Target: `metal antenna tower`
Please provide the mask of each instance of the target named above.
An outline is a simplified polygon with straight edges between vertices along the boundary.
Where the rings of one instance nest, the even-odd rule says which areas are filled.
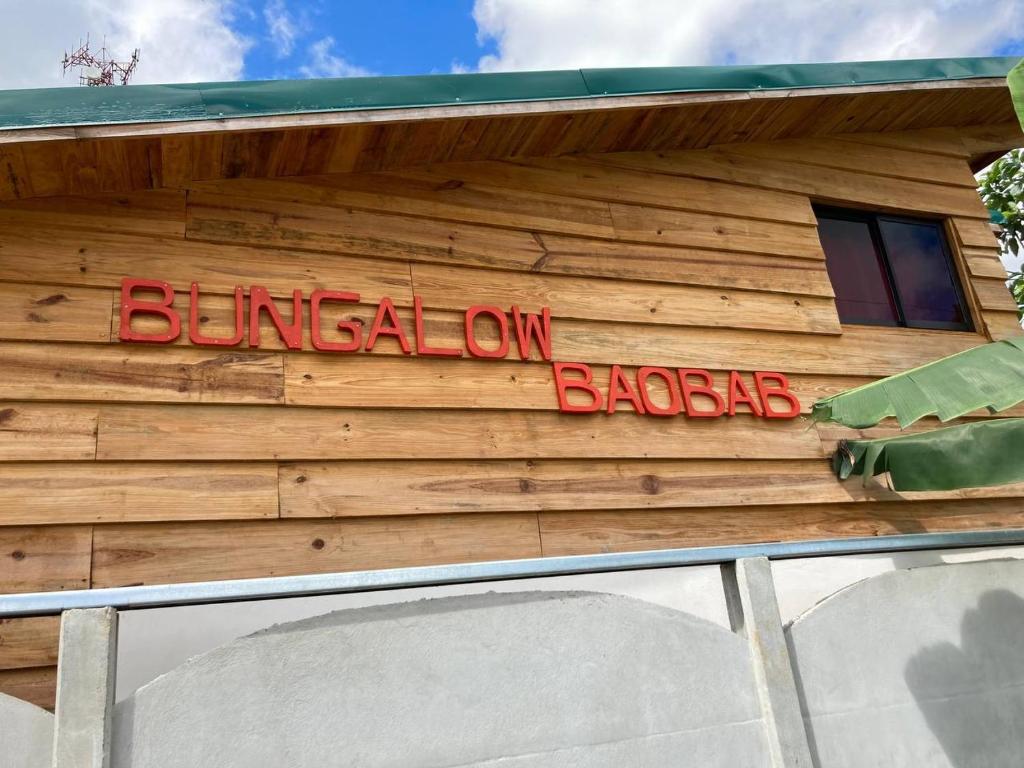
[[[79,84],[87,86],[113,86],[118,79],[120,85],[126,85],[137,67],[140,51],[136,47],[129,61],[116,61],[109,56],[105,43],[101,48],[98,57],[90,49],[88,36],[83,44],[80,40],[79,48],[72,52],[65,52],[62,63],[65,75],[69,69],[80,68],[84,70],[79,76]]]

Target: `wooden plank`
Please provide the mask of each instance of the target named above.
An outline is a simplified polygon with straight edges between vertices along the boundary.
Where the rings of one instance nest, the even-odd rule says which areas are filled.
[[[92,526],[38,526],[34,527],[0,527],[0,594],[90,588],[90,565],[92,542]]]
[[[597,458],[813,458],[822,456],[817,435],[798,421],[774,421],[742,416],[717,420],[643,417],[623,412],[610,419],[605,413],[592,416],[541,412],[452,412],[440,424],[436,413],[428,410],[404,411],[241,406],[121,406],[101,405],[97,458],[108,460],[218,460],[430,458],[564,458],[588,455]]]
[[[342,174],[327,176],[312,176],[299,179],[234,179],[195,183],[193,189],[209,193],[347,209],[353,209],[536,231],[609,238],[614,235],[607,204],[574,196],[546,194],[527,190],[488,186],[466,182],[460,179],[432,176],[428,174],[412,175],[390,174]]]
[[[427,307],[455,310],[474,304],[498,306],[507,312],[510,305],[518,305],[523,311],[538,312],[547,305],[555,317],[658,324],[742,328],[810,333],[839,334],[840,328],[834,302],[829,299],[737,290],[726,293],[725,289],[656,285],[592,278],[544,276],[415,264],[411,268],[415,292]]]
[[[990,123],[957,130],[965,150],[970,156],[977,156],[997,152],[1005,152],[1011,149],[1024,147],[1024,131],[1018,120],[994,124]]]
[[[754,506],[685,510],[638,510],[607,512],[540,512],[542,544],[546,556],[555,556],[775,541],[881,536],[915,533],[1024,527],[1024,509],[1018,499],[980,499],[976,500],[905,502],[869,502],[853,505]]]
[[[854,143],[860,145],[871,145],[918,152],[926,152],[966,160],[970,154],[964,146],[962,138],[963,129],[947,128],[933,128],[921,130],[877,133],[850,133],[833,136],[835,140]]]
[[[941,156],[910,149],[885,147],[864,143],[853,145],[848,141],[822,138],[724,145],[718,148],[731,153],[827,168],[854,171],[873,175],[904,179],[915,182],[928,182],[976,189],[977,183],[964,157]]]
[[[57,665],[60,620],[59,616],[6,619],[0,619],[0,670]]]
[[[961,245],[970,248],[998,248],[998,241],[992,226],[987,218],[980,220],[958,217],[954,217],[949,221]]]
[[[169,583],[187,581],[259,577],[534,557],[540,555],[536,514],[423,516],[349,520],[298,520],[239,523],[216,523],[121,525],[101,526],[96,529],[92,583],[97,587]]]
[[[756,192],[746,187],[710,180],[675,176],[609,167],[580,157],[534,158],[511,161],[479,161],[464,163],[450,163],[401,172],[403,176],[441,184],[460,182],[563,196],[567,194],[583,199],[636,204],[705,213],[732,215],[739,211],[752,218],[768,221],[814,224],[813,214],[805,197],[778,191]]]
[[[460,263],[498,268],[529,269],[544,253],[530,233],[351,210],[241,198],[230,198],[199,192],[190,195],[187,236],[195,240],[278,247],[438,263]]]
[[[0,145],[0,200],[13,200],[32,196],[33,192],[31,185],[22,147],[17,145]]]
[[[162,280],[187,293],[192,281],[199,282],[203,296],[209,293],[231,294],[235,286],[263,285],[274,295],[290,297],[293,289],[302,289],[307,295],[317,287],[361,293],[371,300],[387,295],[406,305],[412,304],[408,263],[374,259],[352,258],[334,254],[329,258],[295,251],[193,242],[178,238],[150,238],[113,233],[62,231],[45,231],[23,225],[6,227],[0,233],[0,281],[44,282],[70,286],[119,287],[122,277],[139,277]]]
[[[545,273],[608,277],[620,279],[759,290],[791,294],[834,297],[833,288],[820,262],[804,259],[758,254],[724,252],[716,250],[602,241],[551,235],[538,235],[537,241],[545,250],[545,256],[534,271]]]
[[[30,284],[0,284],[0,339],[21,339],[59,341],[105,342],[110,340],[109,318],[114,301],[113,290]]]
[[[980,248],[962,247],[961,250],[971,275],[978,277],[988,277],[1001,279],[1005,281],[1007,277],[1007,271],[1000,258],[999,250],[993,244],[990,248]]]
[[[30,343],[0,342],[0,369],[5,373],[0,388],[0,396],[8,399],[112,401],[264,403],[284,402],[284,363],[282,355],[228,350],[177,347],[163,348],[139,344],[97,345],[49,345]]]
[[[780,370],[787,373],[834,374],[854,373],[865,376],[887,376],[984,343],[986,339],[981,334],[895,328],[889,329],[860,326],[844,326],[842,336],[834,337],[744,331],[729,329],[697,329],[619,324],[613,327],[588,321],[563,320],[552,326],[555,359],[626,365],[659,365],[669,367],[699,367],[711,369]],[[445,337],[440,323],[434,335],[439,344]]]
[[[0,233],[0,280],[100,287],[116,286],[124,276],[155,277],[183,290],[196,280],[204,293],[230,293],[236,285],[264,284],[273,294],[289,296],[292,289],[332,288],[360,293],[368,300],[387,294],[401,304],[412,304],[407,262],[331,255],[330,259],[296,250],[258,248],[132,236],[114,233],[44,232],[29,226],[11,226]],[[677,284],[690,284],[833,297],[832,285],[820,263],[801,259],[666,246],[655,246],[549,235],[534,239],[545,255],[530,267],[544,273],[588,275]]]
[[[615,203],[610,208],[616,234],[619,239],[626,241],[777,255],[823,261],[824,257],[815,227],[755,221],[738,217],[715,216],[637,206],[628,206]]]
[[[67,460],[91,460],[95,455],[98,408],[94,405],[69,406],[54,404],[3,402],[0,406],[0,461]]]
[[[975,277],[971,280],[971,287],[979,299],[980,305],[983,310],[988,310],[1016,312],[1017,306],[1006,284],[1006,276],[993,278]]]
[[[934,493],[897,493],[875,483],[866,488],[859,478],[840,483],[824,461],[745,461],[673,461],[533,460],[525,461],[454,462],[448,461],[412,462],[378,461],[356,462],[307,462],[280,465],[281,517],[341,517],[527,511],[632,510],[668,508],[705,508],[751,504],[768,505],[841,504],[904,500],[911,501],[975,498],[1020,498],[1024,493],[1024,484]]]
[[[390,357],[379,355],[356,355],[341,361],[329,355],[291,354],[286,357],[286,400],[289,405],[345,407],[535,410],[556,410],[558,406],[552,368],[549,364],[508,361],[449,360],[414,356]],[[789,378],[790,390],[799,398],[804,412],[808,412],[813,401],[873,381],[868,377],[795,375]],[[648,380],[648,389],[656,403],[667,404],[667,389],[657,377]],[[610,378],[609,366],[592,366],[594,382],[606,389]],[[711,371],[716,388],[726,392],[728,373],[723,371]],[[568,392],[570,402],[582,405],[589,403],[586,395]],[[626,367],[624,373],[635,381],[636,368]],[[738,411],[747,412],[747,406],[737,405]]]
[[[0,670],[0,693],[6,694],[51,711],[54,709],[56,693],[56,666],[48,666],[22,669]]]
[[[882,177],[851,171],[824,168],[779,160],[755,157],[720,150],[684,151],[654,153],[618,153],[590,156],[591,160],[613,166],[645,171],[721,180],[754,187],[793,192],[813,196],[819,200],[843,204],[856,203],[897,210],[967,217],[987,221],[987,214],[976,192],[971,189]]]
[[[12,201],[0,204],[0,223],[5,227],[11,225],[28,225],[51,228],[58,231],[74,228],[95,231],[136,233],[150,236],[181,237],[185,230],[185,192],[177,190],[152,190],[125,194],[93,194],[85,196],[63,196]]]
[[[1016,311],[1004,311],[986,310],[983,315],[985,330],[993,341],[1008,338],[1019,338],[1024,331],[1021,326],[1021,321]]]
[[[81,523],[274,518],[278,516],[277,467],[273,464],[248,464],[235,462],[226,464],[188,462],[171,464],[123,462],[41,463],[0,464],[0,526]]]
[[[162,172],[161,185],[166,188],[183,189],[190,185],[192,173],[192,137],[185,136],[166,135],[160,138],[161,156],[162,161],[161,166]]]

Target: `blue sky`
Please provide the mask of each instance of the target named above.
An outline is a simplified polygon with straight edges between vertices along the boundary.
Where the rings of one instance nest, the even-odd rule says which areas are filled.
[[[414,74],[460,71],[503,71],[597,67],[786,63],[1024,54],[1024,0],[661,0],[0,0],[0,89],[76,85],[77,78],[63,75],[59,60],[87,34],[96,44],[105,40],[117,59],[142,50],[134,83],[198,82],[249,79]]]
[[[482,55],[497,52],[493,39],[483,44],[477,43],[477,28],[472,16],[473,0],[453,0],[449,2],[413,2],[409,0],[378,0],[372,3],[352,2],[316,2],[296,4],[294,10],[283,4],[265,3],[238,14],[237,30],[254,42],[245,55],[244,79],[255,79],[301,76],[310,63],[309,47],[326,38],[331,39],[330,53],[353,66],[374,74],[399,75],[450,72],[454,66],[473,66]],[[291,49],[286,54],[268,26],[268,15],[273,17],[276,8],[288,14],[297,34]]]

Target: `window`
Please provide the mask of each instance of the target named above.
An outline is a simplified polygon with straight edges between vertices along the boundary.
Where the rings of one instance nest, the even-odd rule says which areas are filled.
[[[842,323],[970,331],[972,327],[957,275],[944,234],[941,222],[842,209],[816,208],[820,239],[825,253],[827,270],[835,292],[839,316]]]

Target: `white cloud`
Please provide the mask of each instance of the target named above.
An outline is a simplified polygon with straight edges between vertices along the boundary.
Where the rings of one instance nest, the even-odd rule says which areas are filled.
[[[731,0],[480,0],[476,0],[473,12],[480,42],[494,41],[498,54],[482,57],[477,65],[481,71],[739,63],[755,64],[989,55],[1003,44],[1024,38],[1024,0]]]
[[[233,5],[229,0],[36,0],[4,3],[4,19],[0,29],[0,89],[77,85],[77,74],[62,75],[60,62],[64,51],[74,49],[82,38],[89,34],[93,48],[98,49],[105,41],[114,58],[127,59],[135,47],[141,50],[140,62],[132,83],[160,83],[235,80],[242,76],[247,41],[232,29]]]
[[[307,63],[299,67],[299,71],[303,77],[309,78],[328,77],[333,78],[366,76],[372,74],[369,70],[354,64],[333,52],[335,42],[333,37],[328,36],[316,41],[309,46]]]
[[[289,12],[284,0],[270,0],[264,6],[263,15],[271,40],[275,44],[277,58],[284,58],[290,56],[293,50],[296,39],[300,32],[299,26]]]

